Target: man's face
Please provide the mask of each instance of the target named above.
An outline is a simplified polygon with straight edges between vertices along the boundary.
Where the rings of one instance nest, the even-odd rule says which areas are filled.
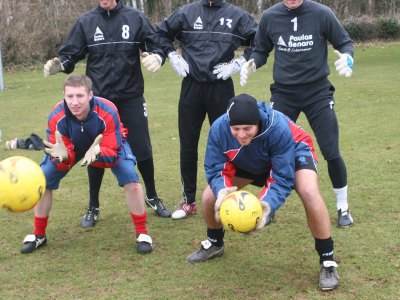
[[[78,120],[82,121],[86,120],[88,114],[90,110],[90,101],[94,95],[92,91],[88,92],[85,87],[81,86],[82,87],[65,86],[64,91],[64,98],[66,102],[68,107],[72,113]]]
[[[298,7],[302,4],[303,4],[304,0],[284,0],[284,5],[290,9],[296,9]]]
[[[258,132],[258,126],[256,125],[233,125],[235,126],[230,126],[230,129],[232,134],[238,141],[242,146],[246,146],[249,145]]]
[[[99,3],[100,7],[106,10],[111,10],[115,8],[117,4],[116,1],[117,0],[99,0]]]

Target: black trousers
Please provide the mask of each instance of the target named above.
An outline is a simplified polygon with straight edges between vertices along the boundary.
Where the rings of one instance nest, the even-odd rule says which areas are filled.
[[[299,86],[289,86],[276,83],[272,84],[270,88],[271,92],[271,103],[273,103],[273,108],[283,113],[296,122],[300,113],[304,112],[313,131],[320,149],[325,160],[332,160],[341,157],[339,146],[339,130],[338,123],[334,107],[334,100],[333,95],[335,90],[328,80],[321,80],[323,81],[310,84],[306,84]]]
[[[220,116],[226,112],[228,102],[234,95],[234,88],[232,79],[210,83],[211,82],[198,82],[190,78],[184,78],[182,82],[178,113],[178,119],[180,143],[180,166],[183,195],[186,203],[195,203],[197,177],[198,159],[198,144],[202,126],[207,113],[210,125]]]
[[[139,97],[121,100],[117,100],[111,101],[117,106],[121,121],[128,130],[128,136],[127,140],[138,163],[138,168],[141,174],[146,187],[147,196],[150,198],[157,196],[154,177],[154,167],[152,153],[152,147],[150,138],[147,113],[145,100],[143,96],[139,96]],[[89,166],[88,167],[88,171],[90,191],[89,207],[99,207],[99,194],[101,185],[105,170]]]
[[[341,188],[347,185],[347,171],[339,149],[339,128],[334,106],[334,97],[335,87],[326,79],[318,82],[296,86],[289,86],[276,83],[270,85],[271,95],[271,103],[273,103],[273,108],[287,115],[295,122],[301,112],[304,112],[313,131],[322,154],[324,158],[328,163],[328,173],[334,188]]]
[[[145,100],[143,96],[130,99],[113,101],[117,108],[122,124],[123,122],[124,127],[128,129],[128,135],[127,140],[138,162],[153,158],[152,157],[152,147],[150,137],[146,104]]]

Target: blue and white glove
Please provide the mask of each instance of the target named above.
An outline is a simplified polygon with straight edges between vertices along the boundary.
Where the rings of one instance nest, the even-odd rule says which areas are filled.
[[[218,193],[218,194],[214,207],[215,215],[215,219],[218,223],[219,222],[221,221],[220,216],[220,209],[222,202],[225,197],[231,193],[236,191],[237,190],[237,186],[231,186],[233,187],[228,187],[221,189]]]
[[[218,79],[221,79],[226,80],[232,76],[236,72],[240,71],[241,67],[246,61],[246,60],[242,55],[240,58],[236,59],[232,59],[230,62],[226,63],[221,63],[214,66],[213,74],[216,74]]]
[[[147,53],[149,52],[143,52],[141,55],[142,58],[141,61],[143,65],[147,70],[148,71],[153,73],[157,71],[161,68],[162,60],[161,56],[157,54]]]
[[[188,73],[189,75],[189,66],[185,59],[179,54],[175,51],[168,53],[168,57],[170,61],[170,63],[172,67],[176,72],[179,75],[177,76],[186,77]]]
[[[353,69],[353,64],[354,60],[353,59],[349,54],[345,53],[340,53],[339,51],[335,50],[334,51],[334,52],[339,58],[335,63],[336,70],[338,71],[340,76],[350,77],[352,75]]]
[[[249,77],[256,72],[256,66],[254,62],[254,59],[250,59],[250,60],[244,63],[241,68],[240,73],[240,84],[241,86],[245,86],[247,83]]]

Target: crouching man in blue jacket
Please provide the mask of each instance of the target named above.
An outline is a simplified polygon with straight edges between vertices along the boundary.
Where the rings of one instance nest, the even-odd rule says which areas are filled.
[[[187,261],[191,263],[202,262],[224,254],[224,229],[220,220],[219,211],[222,201],[228,194],[249,184],[262,187],[259,197],[263,208],[263,215],[255,230],[260,230],[271,221],[276,211],[284,202],[294,188],[301,199],[305,208],[308,224],[315,241],[315,248],[320,258],[320,266],[319,285],[322,290],[329,290],[337,287],[339,283],[339,277],[336,269],[337,265],[333,256],[334,243],[331,234],[331,226],[328,212],[318,187],[317,178],[316,157],[311,137],[300,127],[295,124],[287,117],[264,103],[257,103],[256,99],[246,94],[242,94],[231,99],[227,108],[227,112],[214,122],[210,129],[204,163],[208,185],[203,193],[202,200],[203,215],[207,226],[207,233],[208,239],[202,242],[200,249],[187,256]]]

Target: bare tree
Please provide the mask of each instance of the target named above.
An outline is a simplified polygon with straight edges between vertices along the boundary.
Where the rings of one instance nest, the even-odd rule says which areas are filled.
[[[79,16],[99,4],[97,0],[5,0],[0,0],[0,45],[2,49],[4,67],[13,64],[30,64],[36,61],[42,62],[55,55],[58,48]],[[400,18],[400,0],[314,0],[332,8],[340,20],[359,18],[367,16],[371,18],[383,17]],[[180,6],[199,0],[121,0],[128,5],[143,11],[150,19],[155,26]],[[237,5],[247,10],[258,18],[263,10],[283,0],[227,0],[232,4]]]

